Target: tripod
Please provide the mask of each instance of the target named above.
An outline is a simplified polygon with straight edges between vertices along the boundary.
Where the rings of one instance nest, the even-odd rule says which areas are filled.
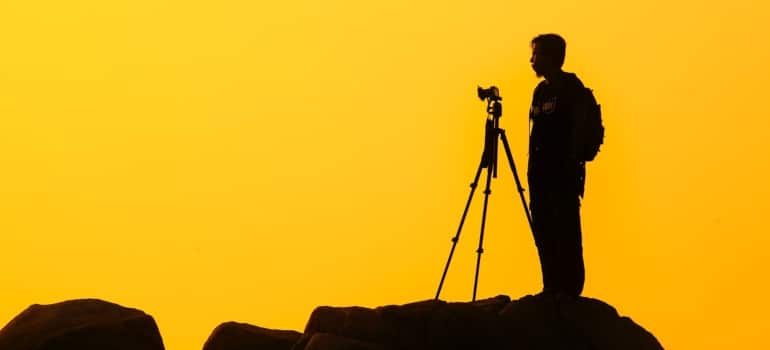
[[[479,87],[479,97],[487,102],[487,116],[485,128],[485,141],[481,161],[470,186],[471,188],[456,234],[452,239],[453,243],[434,299],[438,300],[457,244],[473,197],[483,168],[486,169],[486,187],[484,193],[484,200],[479,241],[477,252],[477,257],[472,300],[476,300],[477,289],[481,258],[483,251],[483,243],[488,202],[491,191],[491,177],[497,178],[497,171],[498,139],[501,139],[506,153],[509,165],[512,171],[530,228],[534,231],[529,209],[523,193],[524,191],[517,173],[510,147],[504,130],[499,127],[499,119],[502,114],[501,98],[497,94],[497,90],[494,86],[494,94],[482,94],[483,90]]]

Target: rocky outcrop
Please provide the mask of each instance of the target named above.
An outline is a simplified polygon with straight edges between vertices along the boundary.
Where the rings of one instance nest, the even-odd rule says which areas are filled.
[[[397,306],[393,305],[373,309],[358,307],[319,307],[312,314],[303,335],[292,349],[296,350],[345,349],[355,350],[384,349],[543,349],[589,349],[593,350],[614,349],[663,349],[657,340],[648,332],[626,317],[619,316],[615,309],[599,300],[587,298],[573,298],[557,295],[527,296],[512,302],[506,295],[470,303],[449,303],[437,300],[430,300]]]
[[[613,307],[597,299],[564,297],[559,295],[538,295],[536,296],[526,296],[507,305],[499,314],[499,321],[503,328],[507,344],[517,349],[583,349],[602,350],[606,349],[647,350],[664,349],[653,335],[627,317],[621,317]]]
[[[218,326],[209,337],[204,345],[203,350],[252,350],[256,349],[265,350],[282,350],[291,349],[293,345],[297,342],[302,334],[296,331],[278,330],[267,329],[243,323],[231,322],[227,322]]]
[[[374,308],[321,306],[314,310],[302,334],[295,331],[273,330],[236,322],[223,323],[214,330],[204,345],[204,350],[445,350],[477,349],[546,350],[554,349],[589,350],[621,349],[628,350],[661,350],[661,346],[654,336],[628,318],[620,316],[613,307],[597,299],[549,295],[526,296],[512,301],[505,295],[469,303],[428,300],[401,305],[391,305]],[[31,305],[0,330],[0,350],[164,350],[163,342],[153,318],[141,311],[94,299],[84,299],[46,305]]]
[[[163,350],[164,346],[157,326],[153,318],[142,311],[95,299],[81,299],[46,305],[32,305],[8,323],[0,332],[0,350],[101,350],[105,349],[118,350]]]
[[[387,350],[387,348],[380,344],[372,343],[336,335],[325,333],[315,333],[310,339],[304,348],[307,350]]]

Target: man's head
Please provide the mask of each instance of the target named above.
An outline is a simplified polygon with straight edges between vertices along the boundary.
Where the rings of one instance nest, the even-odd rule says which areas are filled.
[[[541,34],[532,39],[531,43],[532,53],[530,60],[533,69],[538,77],[542,77],[552,72],[560,70],[564,62],[566,47],[566,42],[562,37],[556,34]]]

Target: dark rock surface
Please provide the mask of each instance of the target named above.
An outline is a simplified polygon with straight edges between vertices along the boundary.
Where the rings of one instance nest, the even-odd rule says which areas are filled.
[[[363,350],[374,349],[552,349],[644,349],[655,350],[663,348],[651,334],[626,317],[619,316],[615,309],[599,300],[587,298],[573,298],[557,295],[539,295],[525,297],[511,302],[507,295],[469,303],[449,303],[437,300],[429,300],[397,306],[393,305],[372,309],[360,307],[318,307],[312,314],[302,337],[294,346],[293,350],[339,349]]]
[[[315,333],[305,347],[306,350],[389,350],[385,346],[345,337],[326,333]]]
[[[476,349],[494,346],[499,343],[500,328],[497,322],[497,312],[507,305],[510,300],[506,295],[470,303],[449,303],[438,300],[429,300],[401,305],[384,306],[373,309],[358,307],[331,307],[325,306],[316,308],[311,315],[301,339],[295,346],[295,350],[306,349],[316,334],[331,334],[396,349],[458,349],[470,347]]]
[[[615,349],[663,349],[654,336],[628,318],[619,316],[613,307],[597,299],[539,295],[535,296],[526,296],[507,305],[499,314],[499,321],[503,328],[507,344],[511,344],[520,349],[590,349],[594,350]]]
[[[296,331],[278,330],[267,329],[243,323],[227,322],[218,326],[209,337],[202,350],[280,350],[291,349],[293,345],[297,342],[302,334]]]
[[[267,329],[243,323],[225,322],[214,330],[204,345],[203,350],[446,350],[474,349],[547,350],[553,349],[590,350],[620,349],[629,350],[658,350],[663,348],[654,336],[628,318],[620,316],[613,307],[597,299],[575,298],[559,295],[529,295],[512,302],[508,296],[501,296],[468,303],[431,300],[373,308],[320,306],[312,312],[303,334],[293,331]],[[31,305],[0,330],[0,350],[163,350],[164,346],[154,319],[142,311],[95,299],[82,299],[47,305]]]
[[[163,350],[164,346],[157,326],[153,318],[142,311],[95,299],[81,299],[46,305],[32,305],[8,323],[0,332],[0,350],[101,350],[105,349],[118,350]]]

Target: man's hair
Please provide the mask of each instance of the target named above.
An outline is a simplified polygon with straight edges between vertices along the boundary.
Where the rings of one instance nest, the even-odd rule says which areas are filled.
[[[546,55],[553,58],[555,64],[560,68],[564,63],[566,47],[566,43],[564,39],[557,34],[550,33],[548,34],[541,34],[532,39],[531,43],[532,45],[537,44],[538,49]]]

